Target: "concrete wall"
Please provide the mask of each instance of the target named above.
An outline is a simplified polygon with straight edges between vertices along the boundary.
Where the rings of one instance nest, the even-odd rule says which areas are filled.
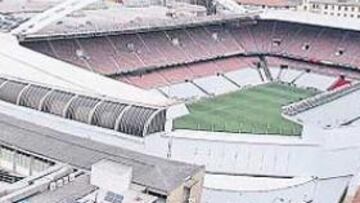
[[[185,188],[187,187],[190,188],[189,201],[190,199],[189,203],[191,202],[194,203],[198,203],[202,202],[201,199],[202,195],[204,178],[205,170],[199,172],[188,180],[185,183],[174,190],[169,194],[166,202],[169,203],[179,203],[186,202]]]
[[[351,177],[335,177],[337,178],[323,179],[319,179],[303,183],[304,184],[295,185],[280,189],[263,191],[243,191],[221,190],[216,190],[209,188],[204,189],[203,199],[203,203],[215,203],[219,202],[228,203],[238,202],[255,203],[269,203],[276,202],[274,203],[287,202],[304,202],[312,200],[316,203],[338,203],[341,197],[348,182]]]

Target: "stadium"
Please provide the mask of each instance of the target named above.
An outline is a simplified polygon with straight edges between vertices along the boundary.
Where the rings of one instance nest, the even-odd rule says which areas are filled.
[[[40,164],[39,173],[49,167],[64,167],[52,169],[73,178],[87,179],[78,169],[107,168],[109,163],[97,157],[104,157],[121,162],[129,162],[134,171],[132,184],[141,185],[143,202],[227,202],[268,203],[272,202],[319,203],[357,202],[360,196],[357,192],[359,185],[360,142],[359,138],[360,56],[360,31],[356,23],[342,22],[336,18],[322,18],[292,11],[255,12],[170,20],[163,19],[144,23],[114,25],[99,16],[111,19],[121,15],[94,5],[94,1],[72,1],[57,3],[24,22],[20,18],[9,19],[10,23],[0,23],[4,32],[0,34],[0,109],[4,122],[27,126],[34,125],[47,129],[30,138],[22,134],[11,136],[11,131],[20,132],[13,127],[0,136],[1,155],[0,168],[5,174],[14,173],[9,183],[14,184],[33,174],[12,166],[6,154],[18,149],[23,156],[28,151]],[[50,194],[28,197],[22,193],[8,195],[0,190],[0,201],[18,202],[25,199],[32,203],[48,196],[60,201]],[[70,153],[48,149],[43,145],[68,147],[80,155],[73,158]],[[73,202],[86,202],[92,195],[76,199],[74,194]],[[96,152],[94,156],[99,162],[95,163],[87,154]],[[159,167],[144,175],[154,164]],[[128,174],[128,167],[116,166]],[[124,152],[131,159],[120,158]],[[86,155],[79,146],[86,147]],[[36,127],[25,127],[34,132]],[[85,194],[94,189],[88,188]]]

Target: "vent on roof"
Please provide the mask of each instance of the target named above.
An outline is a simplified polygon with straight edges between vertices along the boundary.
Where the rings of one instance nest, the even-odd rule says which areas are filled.
[[[101,98],[91,97],[49,88],[38,85],[0,78],[0,100],[49,113],[54,115],[92,125],[104,128],[115,130],[124,133],[141,137],[153,133],[164,131],[166,119],[166,110],[153,107],[148,107],[105,100],[105,98]]]

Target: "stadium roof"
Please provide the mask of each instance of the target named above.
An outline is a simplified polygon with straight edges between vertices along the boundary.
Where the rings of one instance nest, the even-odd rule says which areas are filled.
[[[299,11],[283,10],[268,10],[260,14],[260,18],[265,19],[273,20],[277,20],[289,22],[300,23],[319,26],[330,27],[334,28],[351,30],[360,31],[360,24],[358,23],[358,19],[344,18],[340,18],[336,16],[324,15],[308,12]]]
[[[75,90],[125,100],[131,102],[159,106],[168,106],[177,102],[166,98],[159,93],[151,92],[117,81],[111,79],[80,68],[70,64],[33,51],[20,46],[15,38],[7,34],[0,34],[0,42],[1,46],[0,51],[0,70],[2,74],[17,78],[23,79],[66,89]]]
[[[1,1],[0,2],[0,13],[16,13],[35,12],[40,12],[50,8],[55,5],[62,1],[60,0],[15,0],[17,1],[11,0],[3,0]]]
[[[184,163],[166,160],[146,155],[121,148],[107,145],[84,138],[82,138],[37,125],[29,122],[17,119],[12,116],[0,113],[0,143],[6,145],[22,149],[30,152],[39,155],[83,169],[90,170],[93,164],[104,159],[111,160],[129,166],[133,168],[133,178],[132,183],[148,188],[151,191],[166,195],[171,191],[175,189],[185,182],[188,178],[203,170],[203,167]]]

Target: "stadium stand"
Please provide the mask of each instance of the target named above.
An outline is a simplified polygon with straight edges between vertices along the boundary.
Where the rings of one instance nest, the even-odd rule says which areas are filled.
[[[337,89],[333,91],[323,93],[315,96],[290,105],[283,108],[283,113],[286,115],[290,116],[294,116],[308,110],[336,100],[359,90],[360,88],[360,83],[359,83],[346,87]]]
[[[168,28],[144,32],[132,32],[120,34],[74,38],[37,40],[31,39],[22,42],[23,46],[77,65],[94,72],[112,77],[116,79],[142,88],[149,89],[169,86],[187,81],[202,80],[198,78],[211,77],[220,74],[228,77],[240,86],[249,84],[249,80],[241,83],[235,73],[240,69],[254,67],[260,56],[264,56],[270,68],[277,68],[285,64],[288,69],[271,69],[272,77],[279,80],[301,86],[308,86],[323,90],[327,90],[328,76],[337,77],[344,74],[348,71],[352,73],[352,77],[358,74],[353,74],[360,62],[358,55],[359,48],[357,40],[360,36],[357,32],[333,28],[270,20],[257,20],[257,23],[223,23],[186,27]],[[324,72],[323,83],[305,84],[313,78],[317,78],[315,74],[323,75]],[[328,66],[342,67],[342,69],[336,68],[332,69]],[[261,73],[262,80],[266,80],[265,75]],[[191,84],[186,84],[182,85],[193,88]],[[304,74],[309,70],[312,74]],[[258,84],[258,80],[253,84]]]
[[[164,131],[166,119],[166,109],[146,106],[113,100],[109,98],[84,95],[70,92],[58,89],[54,89],[31,83],[4,78],[0,78],[0,100],[14,104],[30,108],[65,118],[100,127],[110,129],[127,134],[142,137],[148,134]]]

